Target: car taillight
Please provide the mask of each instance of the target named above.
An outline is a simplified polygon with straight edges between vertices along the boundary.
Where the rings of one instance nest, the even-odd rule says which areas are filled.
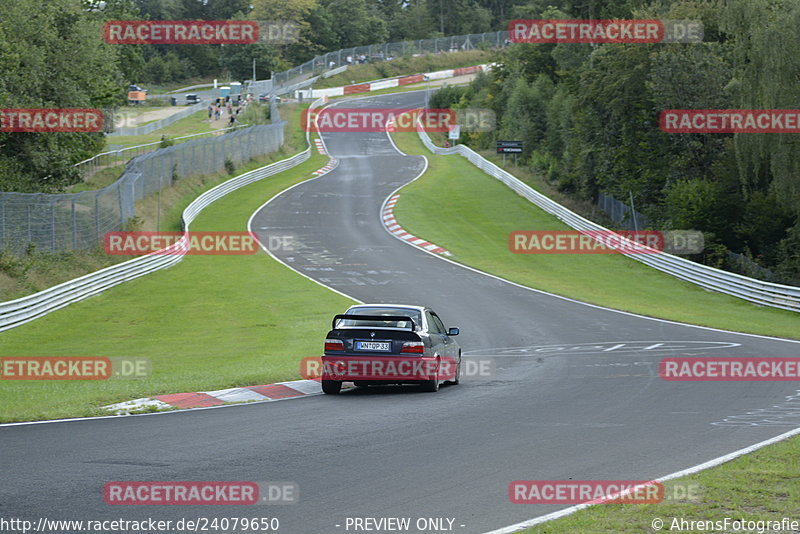
[[[327,351],[344,351],[344,344],[341,340],[331,339],[325,339],[324,350]]]
[[[420,340],[416,342],[404,342],[400,352],[403,353],[424,353],[424,344]]]

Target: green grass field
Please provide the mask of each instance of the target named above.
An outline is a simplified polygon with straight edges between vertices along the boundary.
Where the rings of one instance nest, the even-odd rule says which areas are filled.
[[[733,330],[793,338],[800,338],[800,317],[790,312],[759,307],[729,296],[705,291],[619,255],[516,255],[508,250],[508,234],[514,230],[564,230],[566,226],[481,171],[460,156],[433,156],[426,150],[415,133],[401,133],[392,135],[400,149],[409,154],[425,154],[430,164],[427,174],[401,190],[395,212],[398,222],[409,232],[446,248],[454,254],[454,260],[528,286],[602,305],[657,317]],[[692,492],[694,498],[669,498],[657,504],[602,504],[579,511],[567,517],[530,528],[524,532],[548,534],[658,532],[652,525],[659,520],[667,532],[675,520],[722,520],[726,517],[751,521],[778,520],[784,517],[796,519],[800,494],[800,466],[796,460],[800,453],[800,438],[796,437],[752,453],[715,468],[665,483],[665,495],[676,496],[676,488]],[[538,517],[535,506],[520,504],[531,508],[530,517]]]
[[[590,507],[563,518],[532,527],[523,532],[540,534],[605,533],[628,533],[657,532],[653,527],[654,521],[661,520],[663,532],[668,532],[676,519],[721,521],[727,517],[735,520],[758,521],[779,521],[784,517],[800,521],[797,510],[800,503],[800,464],[796,460],[800,454],[800,439],[796,437],[764,448],[712,469],[664,483],[666,499],[657,504],[603,504]],[[706,529],[707,532],[736,532],[729,527],[729,531],[718,528]],[[701,532],[698,528],[688,530],[684,528],[683,532]],[[687,494],[695,498],[679,498]],[[531,517],[538,515],[532,510]]]
[[[395,213],[406,231],[446,248],[454,254],[454,260],[530,287],[600,305],[654,317],[731,330],[800,339],[800,314],[758,306],[733,297],[708,291],[655,270],[627,257],[614,254],[513,254],[508,247],[509,234],[516,230],[567,230],[567,226],[484,173],[460,156],[436,156],[429,153],[415,133],[401,133],[393,135],[401,150],[409,154],[426,154],[431,165],[425,176],[402,189]]]
[[[299,362],[302,357],[320,354],[320,342],[331,316],[349,306],[349,300],[312,283],[260,252],[252,256],[189,256],[176,266],[143,277],[2,334],[4,356],[69,356],[148,357],[152,363],[152,376],[140,379],[112,379],[105,381],[4,381],[0,393],[0,419],[5,422],[100,414],[102,405],[157,394],[218,389],[300,378]],[[192,230],[244,231],[249,216],[265,201],[282,190],[311,176],[311,172],[324,165],[324,158],[318,154],[300,166],[232,193],[209,207],[191,226]]]

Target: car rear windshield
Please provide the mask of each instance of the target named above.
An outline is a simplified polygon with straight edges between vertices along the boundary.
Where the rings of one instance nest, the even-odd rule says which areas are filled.
[[[352,320],[348,319],[339,321],[336,326],[338,327],[357,327],[380,328],[401,328],[406,329],[412,326],[406,321],[400,321],[389,319],[393,316],[402,316],[409,317],[414,321],[415,329],[419,329],[422,321],[419,310],[398,308],[366,308],[355,308],[347,311],[346,315],[368,315],[387,316],[387,320],[383,321]]]

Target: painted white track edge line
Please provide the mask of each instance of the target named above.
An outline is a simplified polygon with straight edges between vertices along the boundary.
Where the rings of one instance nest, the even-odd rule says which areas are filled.
[[[800,427],[780,435],[708,461],[668,475],[655,479],[656,482],[663,482],[692,474],[721,465],[762,448],[790,438],[800,434]],[[498,529],[486,532],[483,534],[510,534],[540,524],[567,516],[596,504],[583,503]]]

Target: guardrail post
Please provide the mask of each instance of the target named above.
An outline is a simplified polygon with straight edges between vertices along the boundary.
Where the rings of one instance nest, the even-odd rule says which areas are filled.
[[[51,250],[54,254],[56,251],[56,226],[55,222],[56,216],[56,201],[50,203],[51,209]]]
[[[95,217],[95,244],[100,243],[100,227],[99,204],[99,191],[95,195],[95,211],[94,209]]]
[[[83,193],[78,193],[78,195],[72,196],[71,203],[72,232],[73,236],[73,244],[72,248],[77,250],[77,235],[78,231],[77,226],[76,202],[76,198]]]
[[[0,200],[0,248],[5,249],[7,245],[6,240],[5,212],[5,207],[6,201],[4,195]]]

